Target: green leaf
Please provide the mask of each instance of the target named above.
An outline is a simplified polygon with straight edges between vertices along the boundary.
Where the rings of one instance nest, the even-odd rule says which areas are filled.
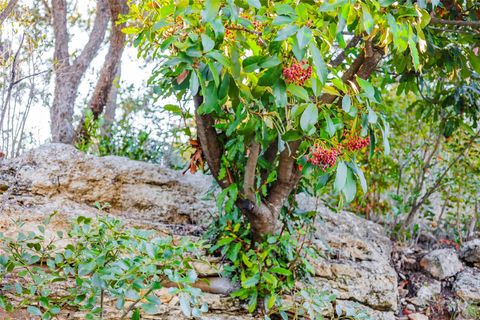
[[[280,64],[281,62],[281,60],[276,56],[271,56],[264,58],[260,64],[259,64],[261,68],[271,68]]]
[[[258,81],[258,85],[261,86],[272,86],[276,83],[277,83],[279,78],[281,78],[282,72],[282,68],[278,67],[274,67],[274,68],[267,69],[263,74]]]
[[[282,275],[288,276],[292,275],[291,271],[287,269],[280,267],[274,267],[269,269],[270,272],[275,273]]]
[[[201,13],[202,19],[206,22],[210,22],[214,20],[217,16],[218,12],[220,8],[220,4],[221,4],[220,0],[206,0],[204,9]]]
[[[199,80],[197,75],[195,71],[193,71],[191,72],[189,88],[192,96],[193,96],[197,95],[199,88]]]
[[[277,36],[274,41],[280,41],[284,40],[288,38],[297,32],[298,28],[296,25],[287,25],[277,33]]]
[[[248,304],[248,310],[251,314],[252,313],[255,311],[257,304],[258,297],[258,293],[256,289],[250,297]]]
[[[316,74],[318,78],[322,84],[323,85],[326,83],[328,75],[328,70],[321,53],[319,49],[317,47],[312,41],[310,44],[310,48],[316,72]]]
[[[369,99],[375,101],[376,101],[375,94],[375,90],[371,83],[357,76],[356,79],[358,84],[359,84],[363,91],[365,96]]]
[[[315,126],[318,121],[318,108],[313,104],[309,104],[305,109],[300,119],[300,126],[304,132],[308,135],[314,134],[315,130]]]
[[[261,8],[261,4],[259,0],[247,0],[248,4],[256,8],[256,9],[260,9]]]
[[[96,262],[94,261],[92,261],[88,263],[80,264],[78,267],[78,275],[80,276],[84,276],[90,274],[96,267]]]
[[[179,300],[182,313],[187,317],[190,317],[192,312],[190,302],[189,296],[184,293],[180,293],[182,294],[179,294]]]
[[[303,135],[302,133],[296,130],[290,130],[283,134],[282,136],[282,140],[286,142],[299,140]]]
[[[181,115],[182,114],[182,110],[179,106],[171,104],[168,104],[164,106],[164,110],[171,112],[177,115]]]
[[[342,190],[343,195],[344,194],[346,202],[349,203],[355,198],[356,192],[356,181],[355,181],[353,176],[352,171],[347,168],[347,174],[345,186]]]
[[[362,3],[362,15],[363,25],[367,33],[370,34],[372,31],[374,26],[374,22],[371,14],[368,8],[365,4]]]
[[[132,314],[131,319],[132,320],[141,320],[141,314],[139,309],[137,307]]]
[[[470,63],[475,71],[480,74],[480,52],[479,55],[477,55],[472,51],[470,51],[469,55],[469,59]]]
[[[42,316],[42,312],[41,311],[38,307],[32,306],[28,306],[27,309],[28,312],[33,315],[38,316]]]
[[[243,281],[242,282],[242,287],[246,288],[250,288],[256,286],[259,281],[259,275],[258,273],[253,276],[248,278]]]
[[[157,314],[159,310],[158,305],[150,302],[149,302],[141,304],[141,308],[145,311],[144,312],[151,315]]]
[[[232,262],[236,262],[238,258],[238,254],[242,246],[240,242],[236,242],[230,250],[229,249],[228,257]]]
[[[287,97],[286,88],[285,84],[283,80],[279,80],[273,87],[273,93],[275,101],[277,107],[282,108],[287,104]]]
[[[411,55],[413,64],[416,71],[418,71],[420,66],[419,58],[419,54],[415,43],[412,38],[413,34],[412,35],[408,40],[408,43],[410,50]],[[411,31],[411,27],[409,27],[410,29]]]
[[[360,167],[359,167],[355,161],[350,162],[350,163],[355,173],[359,180],[364,194],[368,191],[367,183],[363,172]]]
[[[218,72],[212,61],[208,61],[207,64],[212,75],[215,83],[215,86],[218,88],[220,84],[220,80]]]
[[[202,33],[201,36],[202,45],[203,49],[204,52],[208,52],[212,50],[213,49],[215,45],[215,41],[211,39],[208,35]]]
[[[334,183],[334,188],[337,192],[343,189],[346,183],[347,175],[347,167],[343,161],[340,161],[337,166],[336,175]]]
[[[262,272],[262,277],[264,278],[266,282],[275,285],[278,281],[278,280],[275,276],[268,272],[264,272],[263,274]]]
[[[369,112],[368,115],[368,122],[372,124],[376,123],[378,118],[377,114],[369,107],[367,108]]]
[[[217,51],[212,51],[208,53],[207,52],[206,56],[214,59],[221,64],[226,67],[231,67],[232,65],[229,59],[226,58],[221,52]]]
[[[289,84],[287,87],[287,91],[296,96],[300,98],[306,102],[309,102],[310,100],[308,93],[306,89],[300,86],[293,84]]]
[[[333,122],[328,114],[324,111],[323,113],[326,121],[326,130],[330,137],[333,137],[336,131],[336,128]]]
[[[300,49],[305,49],[303,48],[307,47],[311,40],[313,35],[312,34],[312,30],[305,26],[298,30],[296,37],[297,37],[297,42]]]
[[[345,95],[342,100],[342,110],[347,113],[350,111],[351,103],[351,99],[349,95]]]

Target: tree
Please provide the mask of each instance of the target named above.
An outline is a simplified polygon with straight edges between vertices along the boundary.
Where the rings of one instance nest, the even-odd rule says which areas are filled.
[[[389,1],[343,1],[318,3],[311,1],[204,1],[182,2],[144,0],[131,2],[129,17],[132,23],[124,32],[134,35],[134,42],[144,55],[150,55],[160,61],[151,79],[161,95],[170,95],[193,100],[199,148],[211,173],[223,190],[219,200],[228,197],[249,220],[254,236],[257,240],[280,231],[282,216],[289,219],[285,204],[294,201],[290,195],[300,190],[319,190],[331,179],[342,202],[351,202],[355,196],[358,183],[365,193],[367,188],[363,174],[355,159],[358,151],[370,146],[371,153],[375,152],[379,140],[383,140],[383,150],[388,153],[389,125],[383,116],[380,92],[368,79],[377,69],[390,67],[402,74],[421,73],[420,53],[426,54],[426,38],[423,30],[431,21],[430,11],[435,11],[435,5],[400,3]],[[180,108],[170,107],[170,111],[179,112]],[[435,19],[432,23],[446,23]]]
[[[52,0],[52,5],[53,27],[55,40],[54,57],[55,82],[54,97],[50,113],[52,140],[54,142],[70,143],[74,142],[75,132],[73,125],[73,117],[76,97],[81,80],[88,67],[100,48],[105,35],[107,26],[109,19],[108,2],[105,0],[98,0],[97,3],[95,20],[88,41],[83,50],[75,60],[71,61],[69,50],[69,39],[67,23],[67,4],[66,0]]]

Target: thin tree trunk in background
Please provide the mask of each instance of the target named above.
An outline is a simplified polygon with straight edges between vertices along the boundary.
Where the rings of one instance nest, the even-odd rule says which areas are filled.
[[[119,16],[128,12],[127,0],[109,0],[109,6],[111,18],[111,25],[112,29],[111,33],[110,44],[108,52],[93,94],[90,103],[89,107],[93,115],[93,119],[96,120],[102,115],[106,106],[111,92],[120,66],[123,53],[125,47],[126,35],[122,31],[124,24],[116,24]],[[81,140],[88,139],[88,132],[84,129],[85,119],[84,115],[77,128],[77,135],[76,140]]]
[[[75,136],[75,131],[73,125],[74,108],[80,82],[88,67],[98,52],[104,39],[109,19],[109,16],[107,0],[97,0],[96,15],[94,22],[88,41],[80,55],[71,63],[69,52],[69,39],[67,23],[67,5],[66,0],[52,0],[52,7],[53,25],[55,41],[54,56],[55,86],[53,103],[50,111],[52,142],[58,142],[72,144]]]
[[[478,200],[475,200],[475,202],[473,216],[468,229],[467,240],[473,240],[475,237],[475,231],[479,216],[480,215],[478,205]]]
[[[10,0],[7,4],[5,8],[1,13],[0,11],[0,26],[1,26],[11,13],[16,5],[18,1],[19,0]]]
[[[104,116],[104,121],[101,128],[101,132],[103,136],[111,136],[111,129],[115,121],[115,117],[118,104],[117,100],[119,88],[119,84],[121,77],[121,65],[119,65],[116,76],[105,107]]]

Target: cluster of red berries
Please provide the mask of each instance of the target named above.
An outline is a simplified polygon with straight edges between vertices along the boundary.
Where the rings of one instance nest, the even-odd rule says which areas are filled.
[[[307,157],[307,161],[313,165],[320,167],[324,172],[329,168],[333,167],[336,163],[337,157],[342,154],[340,149],[336,148],[327,149],[319,145],[315,145],[312,149],[311,154]]]
[[[224,36],[227,41],[234,41],[235,39],[235,32],[234,30],[230,30],[228,26],[226,26],[225,34]]]
[[[361,138],[357,136],[356,137],[352,137],[345,142],[344,145],[349,151],[353,151],[360,150],[369,145],[370,143],[370,139],[369,137],[365,138]]]
[[[283,76],[288,83],[293,83],[298,85],[303,86],[306,81],[311,77],[312,73],[312,67],[304,59],[300,62],[296,60],[288,67],[284,67],[283,72]]]

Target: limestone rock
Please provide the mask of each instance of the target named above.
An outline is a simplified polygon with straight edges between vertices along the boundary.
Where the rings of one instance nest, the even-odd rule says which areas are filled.
[[[463,245],[461,249],[461,257],[464,261],[479,265],[480,267],[480,239],[474,239],[463,244]]]
[[[211,223],[216,208],[213,199],[205,199],[206,190],[210,190],[212,179],[203,175],[185,175],[159,166],[118,157],[96,157],[85,154],[68,145],[50,144],[33,150],[18,158],[0,162],[0,232],[14,233],[14,220],[23,219],[26,223],[22,229],[35,229],[38,223],[54,211],[58,211],[57,217],[53,220],[52,231],[68,229],[68,223],[80,215],[91,216],[107,213],[121,219],[127,224],[171,234],[200,233]],[[315,261],[318,287],[335,292],[340,302],[347,304],[354,302],[371,314],[374,319],[393,320],[397,305],[397,276],[390,263],[391,243],[381,226],[346,212],[335,213],[324,207],[317,207],[312,199],[300,195],[298,200],[302,208],[320,212],[314,243],[325,252],[325,260]],[[205,297],[211,309],[204,319],[254,319],[238,301],[216,294],[205,293]],[[184,319],[173,297],[155,319]],[[213,276],[220,266],[197,265],[198,273]],[[103,211],[98,210],[98,204],[105,207]]]
[[[463,269],[463,265],[458,258],[457,254],[454,249],[449,248],[445,249],[439,249],[432,251],[423,257],[420,262],[420,266],[434,277],[441,280],[455,275]]]
[[[436,297],[441,294],[441,283],[440,281],[432,280],[433,281],[428,281],[424,282],[417,292],[416,297],[408,300],[410,301],[416,305],[424,307],[428,305],[430,302],[434,301],[435,297]]]
[[[458,274],[454,283],[453,288],[454,291],[457,296],[464,301],[470,304],[480,304],[480,270],[475,268],[466,268],[465,270]]]

